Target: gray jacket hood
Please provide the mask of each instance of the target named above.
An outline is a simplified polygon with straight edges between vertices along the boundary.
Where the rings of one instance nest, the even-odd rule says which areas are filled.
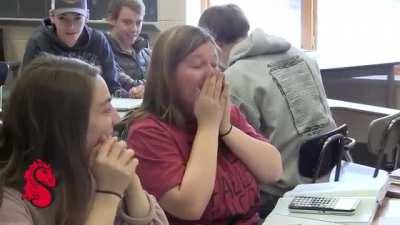
[[[260,55],[275,54],[282,53],[288,51],[291,47],[290,43],[284,39],[276,36],[266,34],[263,30],[259,29],[255,29],[247,38],[235,45],[231,51],[231,56],[230,54],[228,65],[232,64],[236,61],[243,58],[251,57]]]

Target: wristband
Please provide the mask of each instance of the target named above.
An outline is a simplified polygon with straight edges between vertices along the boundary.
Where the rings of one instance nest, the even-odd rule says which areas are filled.
[[[233,126],[231,123],[230,127],[227,132],[224,133],[219,135],[220,138],[225,136],[228,135],[232,130]]]
[[[105,190],[101,190],[97,189],[96,192],[97,193],[109,194],[114,195],[121,199],[124,197],[120,194],[116,192],[112,191]]]

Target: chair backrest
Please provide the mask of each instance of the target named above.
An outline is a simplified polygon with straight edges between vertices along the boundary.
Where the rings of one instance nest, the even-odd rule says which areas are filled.
[[[384,155],[392,153],[393,154],[398,150],[397,146],[399,145],[400,141],[400,113],[395,114],[379,118],[372,121],[369,126],[368,135],[368,150],[372,153],[377,154],[377,159],[376,168],[374,173],[374,177],[376,176],[378,171],[382,165]],[[396,162],[397,158],[393,160]]]
[[[300,175],[305,177],[312,178],[315,183],[316,179],[326,175],[333,169],[335,165],[338,166],[342,158],[344,149],[344,138],[347,134],[347,125],[343,124],[335,129],[326,133],[313,137],[302,144],[300,148],[299,157],[298,167]]]
[[[5,56],[4,41],[4,34],[3,29],[0,28],[0,61],[5,61]]]
[[[9,65],[5,62],[0,61],[0,111],[2,111],[3,103],[3,87],[2,87],[5,83],[8,75],[10,71],[9,72],[10,68]]]
[[[2,86],[5,82],[7,78],[7,76],[9,72],[9,65],[5,62],[1,62],[0,60],[0,86]]]

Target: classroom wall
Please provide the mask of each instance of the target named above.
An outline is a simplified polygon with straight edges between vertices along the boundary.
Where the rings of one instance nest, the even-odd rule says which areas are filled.
[[[20,22],[16,23],[2,22],[0,20],[0,26],[4,31],[4,36],[5,56],[6,60],[11,61],[19,61],[22,59],[27,41],[34,30],[38,26],[38,22]],[[186,20],[186,0],[158,0],[159,18],[159,22],[155,25],[161,31],[175,25],[184,24]],[[143,31],[149,33],[152,40],[156,38],[159,32],[153,30],[153,28],[149,29],[145,26]]]

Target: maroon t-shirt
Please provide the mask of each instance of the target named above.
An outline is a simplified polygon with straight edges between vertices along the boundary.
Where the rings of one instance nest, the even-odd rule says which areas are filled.
[[[154,116],[151,115],[142,120],[134,122],[130,128],[128,138],[128,146],[134,149],[139,160],[139,164],[137,172],[141,179],[144,189],[155,196],[158,199],[163,196],[166,192],[180,184],[182,180],[190,154],[196,131],[196,124],[189,124],[184,129],[173,126],[163,122]],[[253,225],[258,223],[259,219],[256,212],[260,204],[258,183],[245,164],[237,158],[220,139],[218,154],[216,178],[214,189],[211,199],[200,220],[198,221],[183,221],[169,214],[170,224],[208,224],[216,225],[229,224],[230,221],[237,225]],[[233,125],[249,135],[261,140],[265,140],[247,121],[237,107],[231,107],[231,121]]]

